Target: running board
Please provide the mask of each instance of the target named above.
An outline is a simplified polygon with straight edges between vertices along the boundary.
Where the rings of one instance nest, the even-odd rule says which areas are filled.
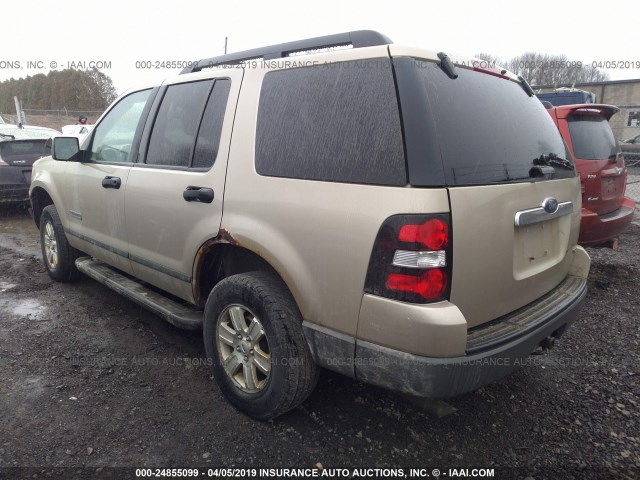
[[[76,258],[75,264],[78,270],[132,301],[149,310],[175,326],[183,329],[194,330],[202,328],[203,312],[180,304],[145,286],[137,281],[122,274],[105,264],[89,257]]]

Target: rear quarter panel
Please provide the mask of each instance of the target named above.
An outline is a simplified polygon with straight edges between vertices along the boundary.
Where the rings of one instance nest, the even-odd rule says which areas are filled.
[[[256,125],[261,83],[267,70],[247,69],[238,106],[228,165],[222,226],[240,245],[255,252],[272,265],[288,285],[305,320],[355,337],[366,274],[373,243],[383,221],[391,215],[403,213],[445,213],[450,211],[446,189],[418,189],[406,187],[386,187],[259,176],[254,167]],[[366,57],[377,58],[386,55],[386,47],[340,51],[340,60],[347,60]],[[310,55],[308,61],[314,60],[315,56]]]

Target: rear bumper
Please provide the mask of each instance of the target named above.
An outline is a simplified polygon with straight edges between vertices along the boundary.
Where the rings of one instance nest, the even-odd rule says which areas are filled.
[[[508,316],[498,319],[483,327],[486,331],[477,333],[471,330],[466,356],[450,358],[432,358],[413,355],[366,342],[356,342],[356,377],[366,382],[417,396],[444,398],[460,395],[477,389],[501,378],[525,363],[528,356],[548,337],[558,338],[577,317],[587,292],[586,279],[577,277],[569,277],[558,288],[546,296]],[[527,327],[518,323],[528,317],[536,319]]]
[[[628,226],[631,223],[635,209],[635,201],[625,197],[621,208],[615,211],[605,215],[599,215],[585,208],[582,209],[582,215],[579,239],[579,244],[585,247],[599,246],[619,236]]]
[[[0,203],[29,202],[30,172],[30,168],[9,166],[2,166],[0,169]]]
[[[570,275],[551,292],[528,305],[510,314],[468,331],[465,355],[446,358],[420,356],[339,334],[335,335],[321,327],[304,324],[306,337],[316,362],[325,367],[381,387],[417,396],[436,398],[452,397],[472,391],[501,378],[525,363],[528,356],[548,337],[558,338],[572,322],[576,320],[587,293],[587,283],[585,277]]]
[[[29,185],[4,185],[0,184],[0,204],[5,203],[18,203],[29,202]]]

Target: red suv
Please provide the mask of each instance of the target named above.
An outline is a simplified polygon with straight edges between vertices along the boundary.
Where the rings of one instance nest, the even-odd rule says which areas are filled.
[[[599,246],[617,249],[618,245],[617,237],[623,232],[632,220],[635,204],[633,200],[624,196],[626,186],[627,172],[624,159],[608,121],[619,109],[612,105],[592,104],[566,105],[554,107],[547,102],[543,102],[572,153],[581,179],[582,195],[582,218],[579,239],[579,244],[592,247]]]

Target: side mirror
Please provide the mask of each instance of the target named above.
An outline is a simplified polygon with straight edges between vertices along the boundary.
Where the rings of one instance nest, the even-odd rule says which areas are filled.
[[[80,151],[78,139],[77,137],[53,137],[52,155],[53,159],[65,161],[80,161]]]

